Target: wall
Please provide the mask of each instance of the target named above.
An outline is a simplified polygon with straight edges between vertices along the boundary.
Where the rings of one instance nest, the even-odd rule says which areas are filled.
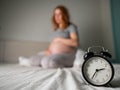
[[[0,35],[1,39],[6,40],[18,40],[37,41],[42,41],[49,42],[53,31],[51,23],[51,18],[53,11],[53,10],[57,5],[61,4],[66,6],[69,10],[71,17],[71,21],[77,25],[78,27],[80,39],[80,47],[86,50],[89,46],[96,45],[101,45],[107,47],[114,55],[113,42],[111,32],[109,28],[111,28],[109,23],[109,25],[105,26],[103,25],[107,25],[102,23],[106,22],[105,23],[110,22],[109,20],[110,18],[104,19],[109,16],[110,11],[109,10],[109,0],[85,0],[0,0]],[[108,8],[107,9],[101,8],[107,6],[103,3],[105,2],[107,5]],[[109,13],[105,14],[103,13],[107,11]],[[106,34],[102,34],[104,33],[108,33],[106,39]],[[105,27],[107,27],[107,31],[106,29]]]
[[[3,41],[0,40],[0,62],[4,61],[3,60],[4,52],[4,45]]]
[[[119,49],[120,45],[120,38],[119,40],[120,32],[120,0],[109,0],[111,1],[111,5],[112,13],[111,11],[112,15],[112,22],[113,26],[112,24],[113,28],[113,31],[112,29],[114,37],[115,49],[116,57],[114,61],[116,62],[114,63],[120,63],[120,47]]]
[[[25,41],[11,40],[7,40],[5,41],[1,41],[0,44],[0,48],[1,46],[0,51],[0,62],[13,62],[11,63],[16,62],[18,62],[18,58],[21,56],[27,57],[28,58],[37,54],[41,51],[44,51],[49,45],[49,43],[47,42],[43,42],[29,41]]]
[[[27,40],[40,41],[49,41],[49,37],[51,37],[52,29],[51,21],[51,17],[53,10],[57,5],[62,4],[68,7],[70,11],[72,21],[78,26],[80,34],[81,46],[86,47],[90,45],[93,45],[97,43],[101,44],[101,40],[99,35],[95,36],[97,32],[98,33],[101,34],[100,27],[101,29],[100,22],[100,14],[99,9],[100,11],[99,5],[99,1],[95,0],[72,0],[68,1],[68,0],[61,1],[57,0],[49,0],[51,1],[45,0],[10,0],[12,1],[7,0],[3,0],[0,6],[1,8],[1,21],[0,25],[2,29],[1,31],[2,35],[2,38],[7,39]],[[73,7],[74,6],[76,7]],[[99,42],[96,42],[97,41]]]
[[[102,25],[102,30],[101,28],[103,35],[103,39],[104,47],[108,48],[109,50],[109,52],[111,52],[113,56],[114,59],[115,57],[114,44],[112,30],[111,14],[110,1],[111,0],[101,0],[101,19],[102,17],[101,21]]]

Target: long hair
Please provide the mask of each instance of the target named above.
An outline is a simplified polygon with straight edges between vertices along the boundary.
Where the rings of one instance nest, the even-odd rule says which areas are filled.
[[[65,6],[60,5],[58,6],[54,9],[54,13],[57,8],[58,9],[60,10],[62,15],[63,25],[61,28],[64,29],[68,27],[70,23],[70,16],[68,10]],[[55,14],[53,14],[52,18],[52,22],[53,24],[54,30],[56,30],[60,27],[59,26],[56,22],[55,18]]]

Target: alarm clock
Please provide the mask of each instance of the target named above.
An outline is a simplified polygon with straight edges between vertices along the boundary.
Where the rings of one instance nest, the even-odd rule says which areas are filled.
[[[105,47],[97,46],[92,46],[94,47],[89,47],[87,53],[85,53],[84,58],[85,61],[83,62],[82,69],[82,74],[85,80],[86,81],[90,84],[96,86],[103,86],[108,85],[111,80],[113,79],[114,73],[114,69],[111,63],[108,59],[112,57],[110,53],[108,53],[108,51],[103,48]],[[101,48],[101,50],[100,51],[96,53],[95,51],[90,51],[94,48]]]

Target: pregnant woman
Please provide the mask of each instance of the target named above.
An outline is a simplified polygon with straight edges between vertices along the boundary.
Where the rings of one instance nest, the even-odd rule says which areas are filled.
[[[29,58],[29,60],[22,57],[19,58],[19,61],[22,62],[23,62],[23,58],[25,63],[26,60],[27,61],[29,62],[29,65],[39,65],[43,67],[44,68],[50,68],[65,67],[65,66],[68,67],[73,65],[73,62],[75,58],[75,54],[79,43],[78,36],[78,32],[76,26],[70,22],[70,18],[67,8],[61,5],[57,6],[54,10],[52,20],[54,29],[53,38],[50,45],[46,51],[45,50],[45,55],[37,55],[33,57]]]

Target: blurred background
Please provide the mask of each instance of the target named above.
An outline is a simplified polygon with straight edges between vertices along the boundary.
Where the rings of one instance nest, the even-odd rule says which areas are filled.
[[[69,11],[71,17],[71,21],[78,26],[79,34],[80,45],[79,47],[85,50],[90,46],[96,45],[103,46],[107,49],[109,50],[113,57],[113,62],[119,62],[119,56],[118,54],[120,51],[115,43],[116,44],[114,39],[119,40],[114,36],[116,32],[113,33],[113,21],[112,17],[113,17],[114,17],[114,12],[112,16],[112,11],[115,7],[118,2],[118,6],[120,6],[120,1],[118,0],[0,0],[0,60],[4,61],[3,60],[3,59],[8,60],[13,58],[11,57],[10,57],[6,59],[5,57],[10,56],[10,53],[11,55],[13,50],[14,52],[14,45],[19,45],[17,44],[10,44],[10,41],[39,42],[50,42],[51,36],[53,32],[53,28],[51,23],[51,19],[53,12],[54,8],[58,5],[63,5],[67,7]],[[8,50],[12,50],[6,53],[5,50],[7,50],[6,46],[11,46],[9,45],[13,46],[12,48]],[[16,51],[19,51],[18,46],[17,47]],[[35,53],[38,52],[36,51],[33,53],[31,53],[31,55]],[[16,52],[15,52],[12,54],[16,54]],[[4,42],[7,41],[9,42]],[[119,51],[115,51],[118,50],[119,50]]]

